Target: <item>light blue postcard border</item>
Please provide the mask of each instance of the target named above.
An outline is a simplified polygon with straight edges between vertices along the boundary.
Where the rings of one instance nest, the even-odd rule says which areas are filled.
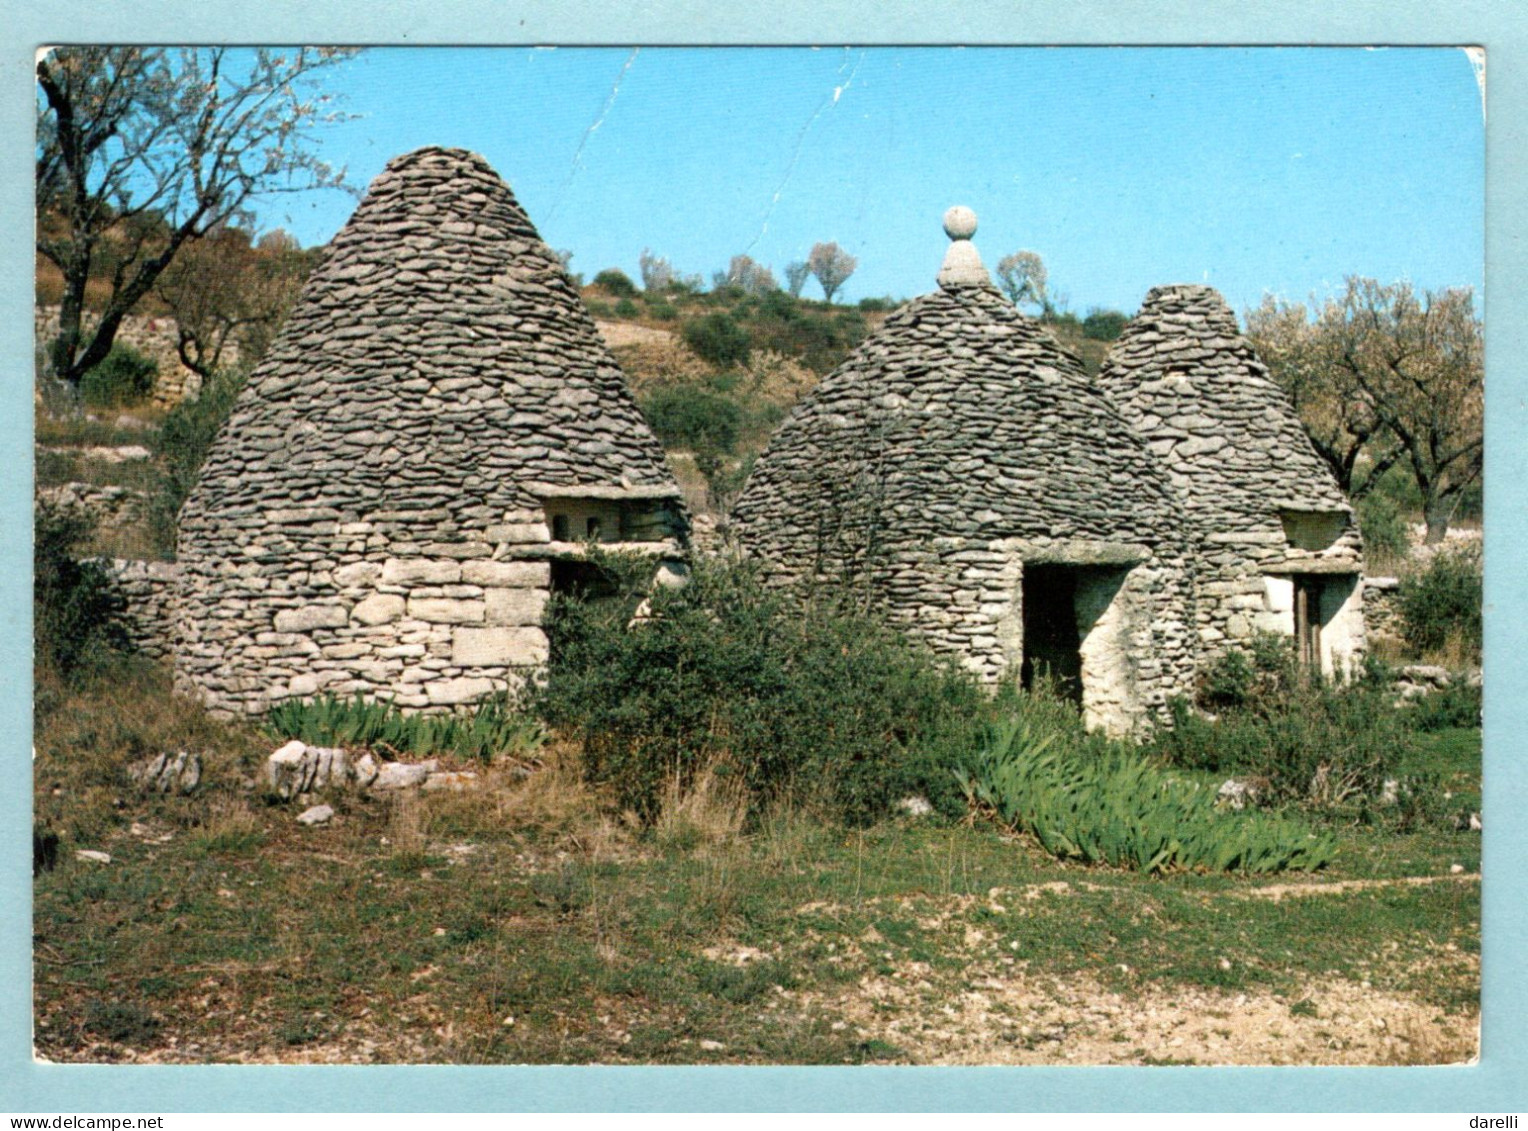
[[[1438,4],[1436,0],[1270,0],[1257,4],[1188,0],[1004,4],[922,0],[877,4],[792,0],[724,8],[698,3],[514,3],[491,0],[376,0],[370,4],[280,0],[255,3],[56,0],[50,4],[7,3],[0,71],[0,217],[0,254],[7,269],[0,277],[0,468],[0,779],[0,1112],[181,1111],[937,1110],[960,1111],[1512,1111],[1528,1106],[1528,916],[1528,822],[1528,764],[1517,739],[1528,730],[1528,608],[1517,580],[1525,555],[1528,383],[1521,371],[1528,344],[1528,9],[1482,0]],[[30,1047],[30,880],[25,843],[29,823],[32,258],[33,55],[37,46],[57,42],[477,44],[1184,44],[1483,45],[1488,59],[1486,296],[1487,374],[1486,785],[1484,851],[1483,1059],[1475,1066],[1447,1068],[802,1068],[138,1067],[34,1065]]]

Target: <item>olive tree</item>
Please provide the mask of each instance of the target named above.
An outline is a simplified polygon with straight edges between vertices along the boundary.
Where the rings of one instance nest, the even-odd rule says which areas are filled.
[[[1314,444],[1347,490],[1360,496],[1388,468],[1398,463],[1407,468],[1420,491],[1428,545],[1442,541],[1463,492],[1481,476],[1483,465],[1483,329],[1469,287],[1417,292],[1408,281],[1387,285],[1353,275],[1341,294],[1307,308],[1268,299],[1247,315],[1248,335],[1278,381],[1289,391]],[[1361,464],[1368,470],[1361,481],[1356,473]]]

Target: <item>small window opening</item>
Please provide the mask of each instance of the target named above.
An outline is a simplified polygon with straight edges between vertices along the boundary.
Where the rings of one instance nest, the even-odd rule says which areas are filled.
[[[569,519],[567,515],[554,515],[552,519],[552,537],[553,541],[565,542],[570,538]]]
[[[601,531],[601,522],[599,516],[590,516],[586,521],[586,536],[591,539],[598,539]]]

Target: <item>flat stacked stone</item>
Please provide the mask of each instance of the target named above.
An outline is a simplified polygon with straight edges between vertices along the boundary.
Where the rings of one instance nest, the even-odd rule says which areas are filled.
[[[1112,729],[1127,729],[1191,688],[1198,653],[1183,509],[1164,472],[1109,401],[1090,385],[1080,361],[993,288],[968,242],[976,218],[952,208],[946,229],[956,242],[940,274],[940,288],[897,311],[797,405],[757,462],[733,512],[734,527],[744,551],[768,563],[776,577],[858,587],[888,620],[992,682],[1017,673],[1022,654],[1022,575],[1026,564],[1059,563],[1127,571],[1115,607],[1123,614],[1121,678],[1084,690],[1084,708]]]
[[[510,686],[547,657],[540,616],[548,595],[552,545],[546,507],[549,495],[639,501],[642,519],[629,538],[679,551],[685,528],[677,485],[621,374],[565,273],[507,187],[479,156],[460,150],[425,148],[390,161],[314,272],[270,352],[252,375],[181,513],[178,554],[183,578],[177,609],[177,671],[180,681],[218,709],[257,713],[280,699],[323,691],[390,698],[409,708],[446,707]]]
[[[1166,470],[1191,521],[1198,562],[1200,636],[1211,654],[1260,630],[1289,632],[1290,612],[1266,580],[1301,574],[1355,577],[1362,570],[1361,545],[1352,508],[1306,434],[1290,400],[1240,332],[1234,314],[1217,291],[1201,284],[1155,287],[1111,349],[1097,381]],[[1349,655],[1363,650],[1361,587],[1354,587],[1353,607],[1343,609],[1342,646]]]

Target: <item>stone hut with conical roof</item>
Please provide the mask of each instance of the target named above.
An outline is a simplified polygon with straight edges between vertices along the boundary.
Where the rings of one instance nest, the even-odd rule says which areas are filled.
[[[1205,285],[1155,287],[1113,346],[1097,382],[1166,469],[1192,526],[1198,581],[1198,633],[1208,656],[1264,631],[1296,636],[1301,659],[1330,673],[1348,671],[1365,646],[1361,596],[1361,547],[1354,513],[1331,472],[1313,448],[1288,398],[1240,332],[1234,314],[1219,294]]]
[[[857,586],[889,621],[992,682],[1016,675],[1027,684],[1047,670],[1080,704],[1088,721],[1119,734],[1163,713],[1170,698],[1191,692],[1198,658],[1194,585],[1185,511],[1168,476],[1113,404],[1091,385],[1079,361],[994,289],[971,242],[976,217],[961,207],[945,215],[952,242],[936,290],[895,312],[794,409],[757,462],[732,515],[741,546],[782,578]]]
[[[678,485],[572,284],[506,185],[480,157],[460,150],[426,148],[389,162],[310,279],[272,350],[252,375],[181,513],[175,661],[179,684],[223,711],[256,713],[281,700],[320,692],[386,698],[410,708],[445,708],[513,685],[548,657],[540,616],[551,591],[588,580],[587,540],[637,547],[682,570],[686,526]]]

